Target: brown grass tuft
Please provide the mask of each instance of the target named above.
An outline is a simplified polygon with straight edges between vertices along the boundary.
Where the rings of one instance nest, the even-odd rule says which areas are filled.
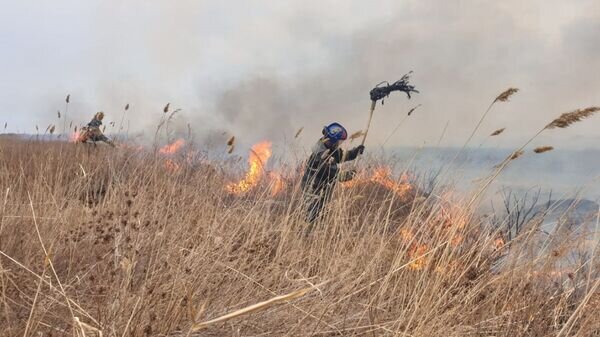
[[[544,129],[565,128],[571,125],[582,120],[592,116],[597,112],[600,111],[600,107],[589,107],[584,109],[578,109],[571,112],[564,113],[547,125]]]
[[[502,129],[498,129],[493,132],[490,136],[495,136],[499,135],[505,131],[505,128],[500,128]]]
[[[536,153],[542,153],[550,151],[554,149],[554,147],[552,146],[540,146],[542,147],[538,147],[533,150]]]
[[[495,102],[506,102],[511,96],[519,91],[519,89],[517,88],[509,88],[498,96],[494,101]]]

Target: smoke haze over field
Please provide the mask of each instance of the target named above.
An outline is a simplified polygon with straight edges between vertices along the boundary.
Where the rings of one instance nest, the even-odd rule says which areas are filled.
[[[13,2],[5,4],[0,15],[0,64],[4,72],[0,90],[3,122],[8,121],[8,131],[34,132],[36,123],[42,128],[57,121],[56,110],[64,111],[64,96],[72,94],[68,117],[79,123],[87,122],[96,110],[106,111],[109,121],[119,122],[125,103],[132,105],[126,116],[132,132],[144,132],[150,138],[167,102],[181,110],[175,122],[183,134],[189,121],[200,138],[226,131],[235,134],[240,144],[250,144],[260,139],[291,140],[297,128],[306,127],[301,137],[302,144],[312,144],[323,124],[339,120],[352,131],[364,128],[369,105],[367,92],[381,80],[394,81],[410,70],[415,71],[412,81],[422,92],[409,101],[401,94],[392,95],[377,111],[368,143],[380,145],[412,106],[423,104],[387,145],[436,145],[447,122],[448,126],[441,145],[462,145],[488,104],[504,89],[515,86],[522,90],[507,103],[497,104],[474,141],[476,146],[491,131],[506,126],[505,134],[485,143],[491,146],[515,146],[559,114],[577,108],[600,104],[600,41],[600,4],[597,0],[557,1],[408,1],[350,2],[333,1],[239,2],[235,5],[203,1],[103,1]],[[550,132],[539,139],[539,143],[567,147],[598,147],[597,117],[570,129]]]

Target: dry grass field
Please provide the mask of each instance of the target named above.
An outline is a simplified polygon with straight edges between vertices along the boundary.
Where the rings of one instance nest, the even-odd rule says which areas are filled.
[[[279,174],[262,172],[233,186],[245,174],[238,169],[246,163],[210,160],[179,150],[176,154],[121,146],[116,149],[56,142],[42,142],[5,139],[0,141],[0,336],[474,336],[600,336],[599,259],[592,254],[564,269],[564,258],[578,244],[564,233],[540,242],[539,229],[543,217],[535,217],[507,239],[510,217],[480,215],[477,211],[477,191],[462,197],[443,184],[428,189],[426,180],[412,176],[397,176],[380,167],[395,164],[364,158],[361,166],[368,168],[357,181],[338,187],[325,217],[308,233],[301,206],[296,165]],[[235,317],[219,317],[270,300]]]

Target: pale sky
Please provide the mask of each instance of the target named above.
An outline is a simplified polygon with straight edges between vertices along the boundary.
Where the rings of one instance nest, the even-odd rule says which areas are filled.
[[[304,126],[302,142],[310,143],[318,138],[322,125],[337,120],[354,132],[365,127],[369,105],[368,92],[378,81],[394,81],[410,70],[414,71],[412,82],[422,91],[410,101],[397,93],[378,106],[367,145],[379,146],[411,106],[422,104],[386,145],[436,145],[447,122],[448,127],[440,145],[455,145],[463,143],[489,103],[508,86],[522,89],[510,102],[496,105],[473,142],[475,146],[494,130],[506,126],[505,135],[486,141],[489,146],[514,146],[527,138],[560,113],[600,103],[600,0],[535,0],[477,1],[473,0],[339,1],[322,0],[282,1],[90,1],[3,1],[0,17],[1,124],[8,123],[7,132],[35,132],[36,123],[42,130],[50,123],[58,124],[56,110],[64,111],[64,96],[71,94],[68,117],[82,125],[97,111],[105,111],[108,121],[120,121],[124,104],[132,105],[127,115],[131,131],[152,135],[166,103],[182,110],[176,122],[182,133],[189,122],[199,137],[207,137],[223,130],[236,135],[245,144],[261,139],[290,140],[299,127]],[[570,128],[545,134],[538,142],[552,145],[598,147],[600,116]]]

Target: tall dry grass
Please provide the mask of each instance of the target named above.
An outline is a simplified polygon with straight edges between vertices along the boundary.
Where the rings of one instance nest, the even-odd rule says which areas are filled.
[[[504,236],[503,218],[493,224],[446,187],[423,193],[418,178],[410,195],[401,197],[371,182],[349,189],[339,188],[325,218],[307,235],[296,176],[289,172],[286,189],[274,198],[266,181],[243,197],[226,194],[224,186],[234,178],[230,172],[233,163],[181,158],[178,171],[169,171],[161,155],[129,149],[92,148],[70,144],[2,140],[0,144],[0,336],[13,336],[255,336],[589,336],[600,333],[598,260],[588,259],[577,264],[567,273],[556,270],[573,243],[555,238],[550,249],[540,249],[538,217],[509,243]]]

